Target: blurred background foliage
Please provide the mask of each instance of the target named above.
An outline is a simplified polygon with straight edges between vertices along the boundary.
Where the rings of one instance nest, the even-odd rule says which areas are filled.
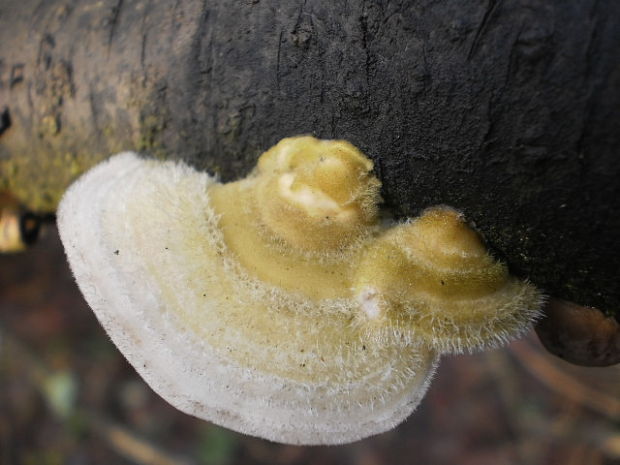
[[[281,445],[231,432],[176,411],[151,391],[111,343],[82,298],[68,268],[55,227],[47,225],[40,241],[24,253],[0,255],[0,463],[13,465],[150,464],[156,465],[309,464],[338,464],[375,465],[383,464],[478,465],[528,464],[595,465],[620,464],[620,365],[606,368],[584,368],[571,365],[546,353],[533,335],[506,348],[472,356],[445,357],[425,400],[411,418],[393,431],[353,444],[339,447],[301,447]]]

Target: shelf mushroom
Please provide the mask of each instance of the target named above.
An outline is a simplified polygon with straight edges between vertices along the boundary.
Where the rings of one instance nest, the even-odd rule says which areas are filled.
[[[417,220],[397,225],[379,221],[380,181],[372,174],[373,162],[347,141],[324,141],[304,136],[285,139],[262,155],[255,170],[245,179],[224,184],[181,163],[152,161],[126,151],[91,169],[67,191],[59,207],[58,225],[67,256],[80,289],[115,344],[154,390],[180,410],[241,432],[284,443],[301,444],[341,444],[389,430],[404,420],[422,400],[442,351],[479,348],[521,334],[540,307],[540,294],[532,285],[509,277],[505,266],[493,260],[460,215],[448,208],[433,209]],[[474,318],[457,313],[475,311]]]
[[[379,336],[384,332],[403,331],[413,340],[420,341],[442,353],[472,352],[501,345],[520,335],[537,316],[543,303],[542,295],[533,285],[510,276],[507,267],[490,256],[477,233],[468,226],[460,213],[451,208],[441,206],[428,209],[417,219],[390,228],[368,248],[357,270],[354,287],[360,305],[366,312],[366,325]]]

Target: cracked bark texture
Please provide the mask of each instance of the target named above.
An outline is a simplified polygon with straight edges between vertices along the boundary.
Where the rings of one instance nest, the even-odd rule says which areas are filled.
[[[36,210],[52,210],[67,184],[89,166],[117,151],[132,149],[161,158],[181,159],[230,180],[248,173],[260,153],[284,137],[304,133],[349,140],[374,159],[386,204],[399,217],[413,216],[432,204],[448,204],[460,209],[483,234],[497,256],[508,261],[514,273],[528,277],[549,294],[613,313],[620,307],[620,288],[617,275],[620,264],[620,164],[616,161],[620,144],[620,2],[549,0],[348,1],[344,0],[244,1],[4,0],[0,5],[0,182]]]

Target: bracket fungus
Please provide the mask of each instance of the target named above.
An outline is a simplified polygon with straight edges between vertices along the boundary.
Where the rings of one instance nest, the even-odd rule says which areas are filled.
[[[403,421],[422,400],[441,353],[477,349],[497,344],[521,333],[537,314],[542,295],[530,284],[510,277],[505,266],[493,259],[460,214],[445,206],[427,210],[420,218],[400,224],[379,219],[380,181],[372,174],[373,162],[347,141],[322,141],[305,135],[283,140],[262,155],[255,170],[243,180],[224,184],[181,163],[151,161],[126,151],[91,169],[67,191],[59,207],[58,224],[67,255],[79,288],[116,345],[154,390],[180,410],[244,433],[280,442],[299,444],[335,444],[349,442],[388,430]]]

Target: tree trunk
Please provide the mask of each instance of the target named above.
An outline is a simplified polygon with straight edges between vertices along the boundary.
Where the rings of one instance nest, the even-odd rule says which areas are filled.
[[[432,204],[447,204],[462,210],[482,233],[497,255],[509,263],[513,272],[529,278],[549,294],[613,313],[620,307],[620,214],[620,162],[620,2],[507,0],[381,1],[176,0],[127,1],[119,0],[4,0],[0,6],[0,181],[33,209],[52,210],[68,183],[89,166],[115,152],[132,149],[163,158],[181,159],[230,180],[247,173],[260,153],[284,137],[304,133],[349,140],[374,159],[386,204],[399,216],[413,216]]]

